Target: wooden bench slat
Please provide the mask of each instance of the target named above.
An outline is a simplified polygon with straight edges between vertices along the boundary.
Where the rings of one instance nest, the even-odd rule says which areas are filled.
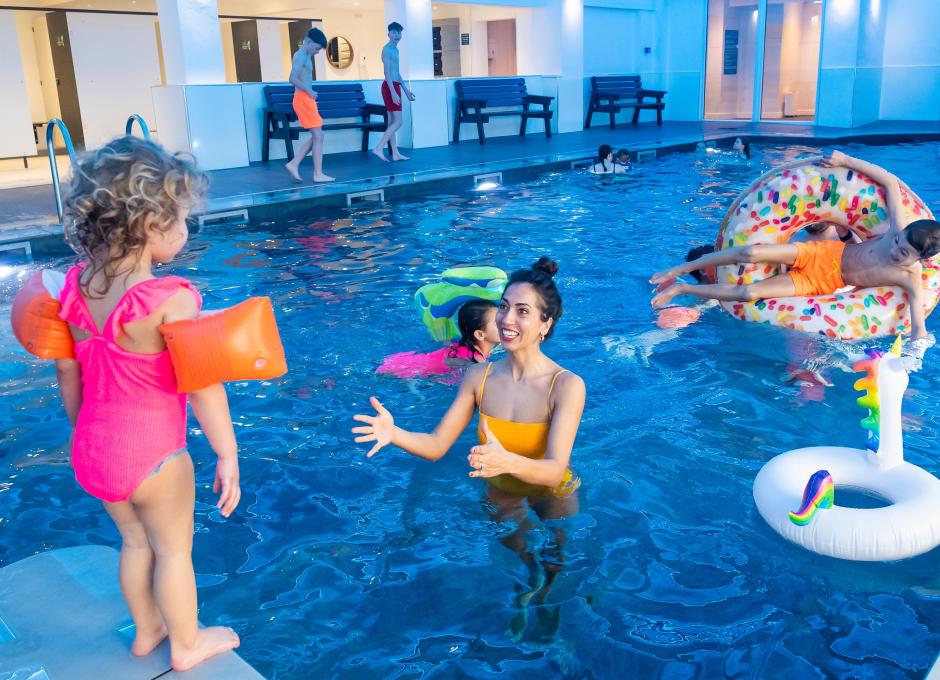
[[[591,95],[584,127],[589,128],[594,112],[608,113],[610,129],[615,127],[615,114],[623,109],[634,108],[632,123],[637,125],[640,110],[655,110],[657,115],[657,124],[662,126],[662,113],[666,104],[661,100],[666,93],[662,91],[651,91],[643,89],[641,75],[617,75],[613,76],[591,76]]]
[[[483,126],[492,117],[521,116],[520,135],[524,135],[529,118],[544,119],[546,138],[551,136],[551,119],[554,113],[549,107],[552,98],[543,98],[534,103],[529,98],[524,78],[500,78],[498,79],[461,79],[455,81],[456,101],[454,116],[454,142],[459,141],[460,125],[464,123],[476,123],[479,141],[482,145],[485,141]],[[525,107],[528,102],[533,108]]]

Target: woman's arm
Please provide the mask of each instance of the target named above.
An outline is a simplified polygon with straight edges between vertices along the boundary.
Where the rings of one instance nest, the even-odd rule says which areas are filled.
[[[472,447],[469,462],[474,469],[470,474],[471,477],[489,477],[508,473],[529,484],[554,488],[562,482],[569,463],[575,439],[581,420],[585,399],[585,388],[583,380],[579,376],[569,373],[560,378],[556,387],[555,400],[548,440],[548,448],[544,459],[534,460],[505,450],[489,429],[485,421],[483,429],[488,443]]]
[[[476,404],[475,393],[481,379],[485,364],[470,369],[464,377],[455,400],[431,434],[411,432],[395,426],[391,413],[374,396],[369,399],[376,412],[376,416],[356,414],[353,419],[366,425],[352,428],[353,433],[359,435],[355,439],[356,443],[376,442],[367,454],[369,458],[383,447],[390,444],[398,447],[418,457],[430,460],[438,460],[445,454],[464,430],[472,419]]]
[[[72,428],[74,428],[82,402],[82,388],[83,390],[81,367],[76,359],[55,359],[57,380],[61,399]]]

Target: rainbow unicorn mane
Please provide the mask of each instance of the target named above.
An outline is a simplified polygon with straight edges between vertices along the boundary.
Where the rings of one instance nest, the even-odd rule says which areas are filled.
[[[800,526],[805,526],[813,520],[818,509],[830,509],[834,504],[834,484],[830,473],[826,470],[819,470],[810,477],[804,490],[802,501],[798,512],[788,512],[790,520]]]
[[[858,398],[856,402],[860,407],[868,409],[868,416],[861,420],[861,427],[868,431],[866,448],[876,454],[880,443],[880,398],[878,386],[878,367],[882,354],[879,350],[869,349],[865,351],[868,357],[853,364],[853,371],[863,371],[867,374],[854,383],[854,390],[865,391],[864,395]]]

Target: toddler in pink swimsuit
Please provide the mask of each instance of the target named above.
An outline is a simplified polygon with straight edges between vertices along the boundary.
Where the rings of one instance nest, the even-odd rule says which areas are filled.
[[[78,483],[101,501],[122,535],[119,581],[137,631],[131,652],[143,657],[169,636],[172,666],[180,672],[240,644],[236,632],[224,626],[198,628],[196,588],[192,559],[194,496],[194,467],[186,449],[186,394],[178,394],[173,366],[158,326],[162,324],[196,317],[202,304],[200,295],[187,280],[174,276],[154,278],[152,264],[170,262],[188,239],[186,220],[192,205],[205,191],[206,179],[187,158],[171,155],[152,142],[129,136],[117,139],[90,155],[75,168],[64,207],[67,240],[84,255],[85,262],[69,269],[61,296],[61,318],[68,322],[75,342],[75,359],[56,360],[60,394],[73,429],[72,461]],[[217,507],[228,517],[240,500],[237,448],[224,388],[219,383],[188,395],[196,416],[218,458],[214,491],[221,492]]]
[[[499,335],[495,321],[497,306],[495,302],[482,299],[475,299],[464,303],[460,308],[457,315],[457,324],[462,337],[451,345],[429,353],[403,352],[390,355],[385,358],[382,365],[376,369],[376,373],[393,375],[400,378],[426,377],[434,375],[446,375],[472,364],[487,360],[492,350],[499,342]]]

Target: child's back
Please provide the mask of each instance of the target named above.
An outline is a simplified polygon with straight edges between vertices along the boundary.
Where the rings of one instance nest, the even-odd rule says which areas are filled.
[[[72,460],[78,482],[101,501],[123,536],[119,578],[137,632],[130,651],[139,657],[148,654],[169,636],[172,668],[182,672],[211,656],[239,646],[238,636],[228,627],[198,628],[195,577],[191,559],[193,532],[194,488],[193,465],[186,449],[186,394],[179,394],[174,368],[158,327],[163,324],[196,317],[202,300],[190,283],[177,276],[154,278],[151,264],[170,262],[188,241],[186,219],[194,201],[205,191],[205,178],[188,159],[170,155],[153,143],[126,136],[87,156],[76,166],[65,204],[66,232],[69,242],[84,255],[85,262],[70,268],[60,297],[62,318],[69,323],[75,344],[75,358],[56,361],[60,394],[73,429]],[[188,395],[196,415],[218,458],[214,490],[222,492],[218,505],[223,516],[229,516],[239,501],[237,449],[223,386],[215,384]]]

